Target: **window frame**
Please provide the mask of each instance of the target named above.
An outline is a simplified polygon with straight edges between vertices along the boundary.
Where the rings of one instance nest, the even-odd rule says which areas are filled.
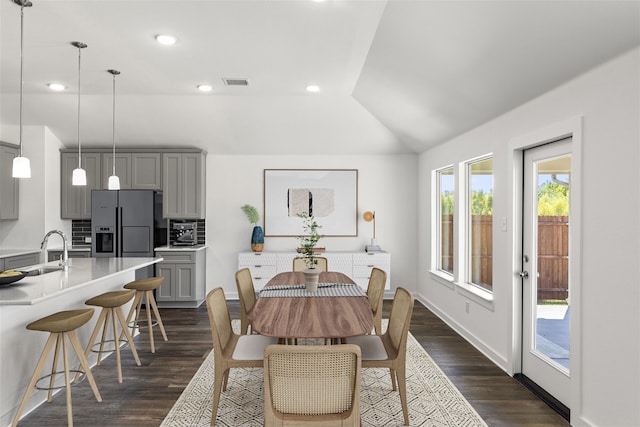
[[[464,286],[472,290],[476,290],[483,294],[493,295],[493,280],[488,284],[473,283],[473,235],[473,223],[472,219],[473,215],[473,196],[472,179],[474,174],[472,170],[473,165],[490,160],[492,161],[491,168],[491,175],[492,179],[491,186],[491,193],[493,199],[494,185],[494,169],[493,165],[494,155],[490,153],[463,162],[464,176],[464,206],[459,206],[464,213],[464,233],[460,233],[464,236],[461,240],[460,244],[464,251],[460,251],[465,254],[459,261],[462,268]],[[493,265],[493,247],[491,247],[491,257]],[[492,208],[491,218],[492,225],[494,220]],[[494,230],[492,226],[492,236]]]
[[[449,175],[452,177],[452,191],[453,199],[452,220],[454,224],[452,228],[452,233],[455,233],[455,224],[456,211],[455,207],[456,189],[456,175],[454,165],[448,165],[433,171],[434,175],[435,190],[433,193],[433,205],[435,206],[434,219],[432,224],[434,231],[435,238],[434,243],[434,256],[432,262],[432,269],[439,274],[452,281],[455,274],[456,263],[455,244],[455,239],[452,239],[452,267],[450,271],[443,268],[443,263],[444,247],[442,237],[443,237],[442,216],[442,204],[443,188],[442,177]]]

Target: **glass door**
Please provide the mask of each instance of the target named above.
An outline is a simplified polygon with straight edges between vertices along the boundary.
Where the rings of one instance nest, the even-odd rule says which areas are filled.
[[[523,247],[522,278],[523,294],[522,373],[567,407],[570,402],[570,306],[569,260],[571,249],[569,245],[570,221],[571,159],[571,139],[569,138],[524,151]]]

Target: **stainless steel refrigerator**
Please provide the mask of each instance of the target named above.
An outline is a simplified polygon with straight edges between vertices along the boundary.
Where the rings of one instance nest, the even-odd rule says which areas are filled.
[[[154,257],[154,247],[166,245],[167,237],[167,229],[166,220],[162,220],[162,194],[152,190],[93,190],[91,196],[92,257]],[[153,274],[153,265],[145,272],[137,272],[136,278],[147,277]]]

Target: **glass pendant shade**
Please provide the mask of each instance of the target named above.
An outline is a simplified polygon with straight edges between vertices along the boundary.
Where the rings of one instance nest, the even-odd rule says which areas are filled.
[[[73,170],[72,179],[72,185],[77,186],[84,186],[87,184],[86,175],[86,171],[81,168],[77,168]]]
[[[28,158],[20,156],[13,159],[12,173],[12,177],[17,178],[31,178],[31,173],[30,162]]]
[[[117,175],[113,175],[108,178],[108,190],[119,190],[120,188],[120,181],[118,176]]]

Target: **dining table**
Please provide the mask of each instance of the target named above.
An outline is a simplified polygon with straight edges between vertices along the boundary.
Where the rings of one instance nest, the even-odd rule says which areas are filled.
[[[373,327],[373,317],[369,302],[364,290],[345,274],[338,272],[320,272],[318,288],[317,292],[307,292],[305,288],[305,277],[303,272],[281,272],[270,279],[261,290],[253,309],[252,329],[262,335],[284,339],[312,338],[341,339],[370,333]]]

